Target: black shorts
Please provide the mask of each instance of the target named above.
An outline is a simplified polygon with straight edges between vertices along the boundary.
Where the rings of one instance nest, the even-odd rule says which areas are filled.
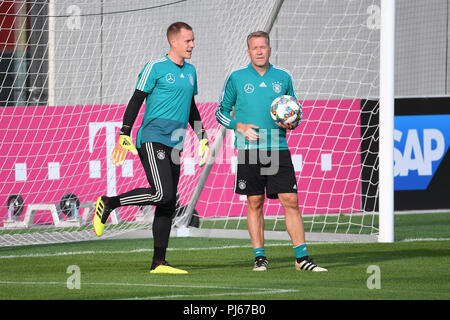
[[[238,150],[237,169],[235,180],[235,193],[249,196],[252,195],[262,195],[267,194],[267,198],[274,199],[278,198],[278,193],[297,193],[297,182],[292,162],[290,150],[269,151],[254,149],[249,150]]]

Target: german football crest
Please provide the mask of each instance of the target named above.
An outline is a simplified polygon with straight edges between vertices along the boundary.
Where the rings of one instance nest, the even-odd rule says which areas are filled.
[[[162,150],[158,150],[157,153],[157,157],[159,160],[163,160],[165,157],[165,152]]]
[[[239,181],[238,185],[239,189],[244,190],[246,187],[246,181],[244,180],[239,180]]]
[[[276,81],[277,82],[272,83],[273,89],[274,92],[276,93],[280,93],[282,89],[282,85],[281,83]]]

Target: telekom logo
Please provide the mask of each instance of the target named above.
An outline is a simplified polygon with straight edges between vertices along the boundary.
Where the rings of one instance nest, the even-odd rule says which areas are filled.
[[[104,127],[106,130],[105,140],[106,148],[106,156],[107,178],[107,196],[113,196],[117,195],[116,172],[116,167],[109,158],[115,146],[116,140],[116,128],[120,128],[122,124],[121,122],[91,122],[89,125],[89,151],[92,155],[94,151],[94,145],[95,139]],[[89,161],[89,178],[101,178],[101,163],[100,159],[97,159]],[[133,177],[133,160],[125,160],[125,161],[122,167],[122,177]]]

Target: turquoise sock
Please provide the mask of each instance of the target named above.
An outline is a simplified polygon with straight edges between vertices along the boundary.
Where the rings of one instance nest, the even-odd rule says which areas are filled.
[[[261,247],[259,248],[253,249],[253,250],[255,257],[261,256],[265,256],[265,249]]]
[[[296,258],[301,258],[308,255],[307,252],[306,244],[303,244],[293,247]]]

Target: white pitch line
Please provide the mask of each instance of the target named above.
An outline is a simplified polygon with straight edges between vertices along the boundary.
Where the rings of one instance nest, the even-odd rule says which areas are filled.
[[[263,288],[239,287],[217,286],[188,285],[183,284],[178,285],[174,284],[159,284],[137,283],[114,283],[100,282],[96,283],[86,282],[82,282],[81,285],[102,286],[118,286],[155,287],[193,288],[204,289],[221,289],[244,290],[261,290],[268,291],[275,290],[272,288]],[[66,282],[55,282],[51,281],[47,282],[33,281],[16,281],[0,280],[0,284],[8,284],[31,285],[66,285]],[[278,289],[281,290],[286,290],[284,289]]]
[[[93,250],[81,251],[66,252],[48,253],[42,253],[18,255],[8,255],[0,256],[0,259],[25,258],[48,257],[53,257],[75,255],[81,255],[104,254],[127,254],[145,252],[153,252],[153,249],[138,249],[119,251],[103,251],[99,250],[97,251]],[[209,250],[231,249],[242,248],[252,248],[252,245],[244,245],[240,246],[227,246],[217,247],[195,248],[168,248],[167,251],[186,251]],[[275,243],[273,244],[266,244],[266,247],[273,246],[286,246],[292,244],[280,243]]]
[[[156,296],[138,297],[123,299],[119,300],[142,300],[159,299],[178,298],[201,297],[214,297],[234,295],[244,295],[248,294],[252,295],[267,294],[277,294],[293,292],[297,292],[301,290],[285,289],[257,288],[237,287],[215,286],[184,285],[154,284],[148,284],[116,283],[83,283],[82,281],[81,286],[106,286],[149,287],[165,287],[180,288],[203,289],[212,289],[216,290],[220,289],[227,290],[244,290],[247,292],[240,292],[234,291],[222,293],[202,294],[187,295],[185,294],[176,295]],[[24,281],[10,281],[0,280],[0,284],[15,285],[37,285],[35,286],[44,285],[59,285],[57,286],[67,285],[67,282],[40,282],[32,281],[28,282]]]
[[[291,290],[283,289],[275,290],[277,289],[273,290],[265,291],[253,292],[255,291],[249,292],[231,292],[227,293],[207,294],[185,295],[178,295],[158,296],[138,297],[134,298],[124,299],[125,300],[141,300],[162,299],[176,299],[181,298],[204,297],[212,297],[227,296],[244,295],[248,294],[252,295],[267,294],[277,294],[294,292],[298,292],[301,290]]]
[[[405,239],[398,241],[401,242],[411,242],[428,241],[446,241],[450,240],[450,238],[411,238],[409,239]]]

